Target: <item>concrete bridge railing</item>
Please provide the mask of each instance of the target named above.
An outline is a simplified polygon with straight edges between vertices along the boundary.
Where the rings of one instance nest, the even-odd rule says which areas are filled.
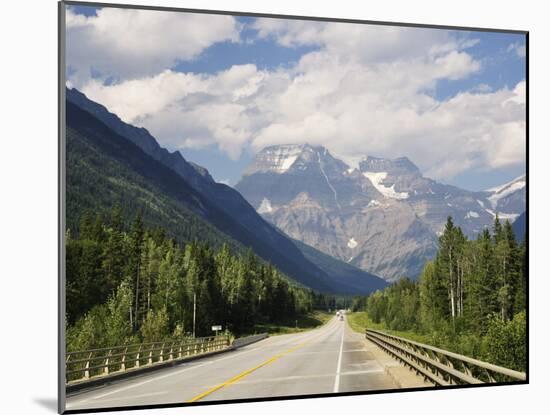
[[[106,377],[116,373],[121,373],[143,369],[171,362],[176,362],[190,357],[222,350],[230,347],[230,340],[228,336],[221,335],[216,337],[190,338],[179,341],[159,342],[126,345],[107,348],[68,352],[65,361],[67,385],[78,383],[84,383],[102,377]]]

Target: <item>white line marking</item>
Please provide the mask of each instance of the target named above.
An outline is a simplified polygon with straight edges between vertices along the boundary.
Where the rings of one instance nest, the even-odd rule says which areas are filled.
[[[335,375],[332,373],[328,373],[324,374],[300,375],[273,378],[269,378],[254,380],[243,380],[239,382],[232,385],[233,386],[241,385],[242,386],[253,384],[272,383],[282,382],[287,381],[294,380],[317,379],[327,377],[331,377]],[[340,375],[343,376],[351,376],[368,374],[377,373],[384,373],[384,368],[376,369],[364,370],[341,372]]]
[[[340,382],[341,367],[343,351],[345,328],[344,324],[342,327],[342,333],[340,347],[338,361],[337,365],[337,369],[334,386],[333,392],[338,394],[339,390]]]
[[[107,398],[109,399],[104,399],[103,402],[117,401],[124,400],[130,400],[142,398],[163,395],[170,393],[167,391],[157,391],[159,392],[154,392],[150,393],[135,395]]]

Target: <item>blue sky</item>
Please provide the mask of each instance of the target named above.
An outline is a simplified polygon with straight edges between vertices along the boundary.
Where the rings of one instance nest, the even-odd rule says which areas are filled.
[[[494,90],[506,87],[512,87],[525,78],[525,59],[508,50],[509,46],[516,44],[525,46],[524,35],[487,32],[473,32],[470,36],[479,39],[479,43],[468,50],[471,55],[484,63],[482,70],[478,73],[466,79],[450,81],[443,80],[438,83],[436,97],[439,99],[445,99],[459,92],[473,88],[478,85],[484,84],[489,86]]]
[[[322,144],[351,164],[358,153],[386,157],[408,156],[428,175],[438,180],[472,190],[481,190],[510,180],[525,172],[525,155],[520,154],[525,121],[521,113],[521,105],[514,93],[525,78],[524,35],[487,32],[451,32],[435,29],[411,29],[403,35],[376,31],[383,28],[375,25],[372,32],[346,35],[346,25],[336,30],[328,24],[291,22],[286,28],[262,18],[239,17],[230,21],[215,21],[208,36],[220,35],[205,45],[199,40],[193,50],[180,45],[190,39],[184,25],[175,21],[180,13],[169,13],[166,23],[182,30],[181,37],[160,39],[159,48],[132,55],[133,40],[115,39],[129,51],[125,62],[94,48],[102,34],[94,30],[93,21],[108,18],[93,7],[71,7],[72,15],[88,16],[88,26],[74,18],[68,25],[68,66],[69,82],[128,121],[149,129],[162,145],[207,168],[216,180],[235,184],[255,153],[264,145],[300,140]],[[127,102],[121,92],[130,90],[148,102],[152,93],[158,105],[144,103],[141,109],[134,102]],[[287,97],[301,89],[298,98],[311,94],[320,97],[302,103]],[[109,17],[109,22],[127,18],[116,8]],[[162,12],[143,11],[142,24],[146,25],[148,18]],[[158,90],[159,79],[174,86]],[[358,85],[343,93],[350,78]],[[364,111],[357,112],[354,102],[365,103]],[[209,30],[207,21],[197,27]],[[461,138],[469,143],[467,150],[461,143]],[[310,115],[319,122],[307,123]],[[434,143],[443,147],[438,155]],[[400,55],[403,42],[410,42],[410,48],[405,45]],[[218,110],[221,120],[212,117]],[[451,118],[447,124],[438,125],[447,118]],[[173,56],[168,46],[174,43]],[[396,123],[403,126],[402,130],[395,129]],[[518,102],[513,108],[505,103]],[[434,151],[433,158],[425,154]]]

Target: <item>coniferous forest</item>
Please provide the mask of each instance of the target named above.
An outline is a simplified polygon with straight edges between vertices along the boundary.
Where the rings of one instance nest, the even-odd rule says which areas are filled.
[[[468,240],[462,232],[449,217],[443,233],[439,238],[438,252],[434,260],[427,262],[418,281],[414,282],[408,279],[402,279],[388,288],[365,297],[354,298],[353,311],[365,311],[372,325],[396,332],[445,349],[491,362],[495,364],[522,371],[526,371],[526,287],[527,270],[525,238],[519,245],[508,220],[502,224],[497,215],[492,230],[486,229],[474,240]]]
[[[315,302],[325,307],[335,300],[296,285],[271,265],[262,261],[250,250],[246,253],[234,253],[226,243],[217,251],[204,242],[192,242],[181,245],[167,236],[165,230],[159,227],[147,228],[139,214],[127,224],[119,206],[112,209],[108,218],[88,212],[82,216],[77,232],[67,231],[66,240],[67,311],[67,350],[83,350],[129,343],[161,341],[193,334],[193,306],[196,299],[196,337],[213,335],[210,326],[219,324],[234,335],[253,332],[256,323],[275,323],[309,313]]]

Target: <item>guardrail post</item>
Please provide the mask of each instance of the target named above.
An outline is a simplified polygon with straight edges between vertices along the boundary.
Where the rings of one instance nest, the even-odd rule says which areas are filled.
[[[151,346],[148,358],[148,364],[151,365],[152,365],[153,361],[153,356],[154,344],[154,342]]]
[[[125,347],[122,358],[121,357],[120,371],[125,371],[125,367],[126,353],[127,353],[128,347]]]
[[[165,343],[162,343],[161,349],[159,357],[159,362],[163,362],[164,360],[164,351]]]
[[[136,359],[134,367],[137,368],[141,367],[140,366],[140,357],[142,346],[143,345],[140,345],[137,352]]]
[[[107,354],[106,357],[104,365],[105,365],[104,370],[104,374],[107,375],[109,374],[109,362],[111,354],[111,349],[110,349]]]
[[[69,367],[69,361],[72,355],[68,354],[66,358],[65,367],[66,370],[64,371],[66,372],[68,371]],[[67,372],[66,374],[66,382],[68,382],[68,377]]]
[[[84,379],[89,379],[90,377],[90,370],[89,372],[90,363],[93,353],[94,352],[90,352],[88,358],[87,362],[86,362],[84,374]]]
[[[496,381],[493,375],[486,369],[485,368],[485,372],[488,379],[490,383],[495,383]]]

